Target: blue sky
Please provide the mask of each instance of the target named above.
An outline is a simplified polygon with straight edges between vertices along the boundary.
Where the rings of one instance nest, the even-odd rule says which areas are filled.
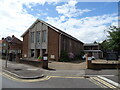
[[[100,42],[106,39],[106,34],[108,34],[104,31],[107,30],[110,25],[117,25],[118,15],[118,2],[80,2],[76,0],[70,0],[67,2],[62,2],[59,0],[50,0],[52,1],[44,0],[26,0],[28,1],[22,0],[1,0],[0,3],[0,13],[1,11],[0,17],[1,21],[0,22],[1,26],[1,30],[5,31],[1,33],[0,34],[0,38],[5,37],[9,35],[14,35],[21,39],[23,39],[20,37],[34,21],[38,18],[45,21],[54,26],[66,32],[80,40],[84,42],[85,43],[90,43],[95,41]]]
[[[89,9],[93,11],[89,13],[85,13],[84,15],[76,17],[77,18],[87,17],[101,15],[107,14],[118,13],[118,3],[116,2],[79,2],[76,4],[76,8],[79,9]],[[46,20],[46,19],[47,16],[52,17],[57,17],[62,14],[60,14],[56,11],[56,7],[59,6],[63,5],[68,2],[62,2],[60,3],[59,3],[55,5],[50,4],[46,3],[43,5],[39,4],[33,5],[31,5],[31,8],[29,8],[25,5],[23,5],[23,8],[27,10],[26,11],[30,14],[35,15],[33,16],[38,16],[40,19],[45,20]],[[41,14],[41,17],[40,15],[39,15],[37,14]],[[42,13],[44,14],[42,15],[41,13]]]

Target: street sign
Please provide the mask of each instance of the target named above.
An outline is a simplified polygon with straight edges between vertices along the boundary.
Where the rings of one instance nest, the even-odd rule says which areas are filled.
[[[88,60],[92,60],[92,57],[88,57]]]

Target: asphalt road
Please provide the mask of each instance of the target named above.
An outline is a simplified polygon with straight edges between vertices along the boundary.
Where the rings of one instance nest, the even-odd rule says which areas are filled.
[[[48,80],[41,81],[35,82],[24,82],[12,80],[7,78],[3,76],[2,77],[2,88],[100,88],[102,87],[98,86],[87,79],[83,78],[51,78]]]
[[[120,76],[104,76],[107,78],[115,82],[120,83]]]

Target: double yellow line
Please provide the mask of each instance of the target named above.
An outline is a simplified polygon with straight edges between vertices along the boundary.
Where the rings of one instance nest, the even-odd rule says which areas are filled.
[[[99,82],[99,86],[101,84],[105,85],[104,87],[106,88],[116,89],[117,90],[117,87],[113,86],[115,85],[112,85],[109,83],[97,77],[89,77],[92,79],[98,82]],[[101,85],[102,88],[104,86]]]
[[[48,76],[38,79],[21,79],[13,77],[9,75],[4,72],[0,73],[0,75],[1,75],[11,80],[14,80],[20,82],[36,82],[40,81],[49,80],[51,78]]]
[[[81,79],[85,77],[73,77],[59,76],[48,76],[38,79],[23,79],[17,78],[5,73],[6,72],[4,72],[0,73],[0,75],[1,75],[11,80],[14,80],[20,82],[35,82],[49,80],[51,78],[76,78]]]

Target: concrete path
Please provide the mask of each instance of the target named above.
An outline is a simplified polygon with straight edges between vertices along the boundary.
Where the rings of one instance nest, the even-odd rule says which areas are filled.
[[[58,70],[83,70],[87,68],[86,66],[86,62],[85,61],[83,62],[75,61],[77,62],[60,62],[50,61],[49,64],[49,68],[50,68]]]

